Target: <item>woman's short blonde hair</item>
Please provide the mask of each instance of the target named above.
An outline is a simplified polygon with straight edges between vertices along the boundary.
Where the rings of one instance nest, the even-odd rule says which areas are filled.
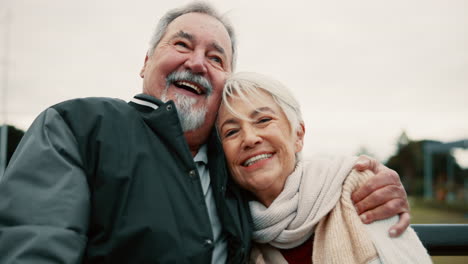
[[[252,104],[251,98],[256,98],[257,100],[261,100],[263,95],[259,91],[263,91],[271,95],[274,100],[282,110],[286,116],[289,122],[292,131],[296,132],[300,127],[303,122],[300,106],[298,102],[289,89],[280,82],[272,78],[262,74],[250,72],[241,72],[232,74],[225,84],[222,96],[222,102],[232,114],[240,118],[247,119],[243,116],[231,106],[229,99],[232,98],[240,99],[248,104]]]

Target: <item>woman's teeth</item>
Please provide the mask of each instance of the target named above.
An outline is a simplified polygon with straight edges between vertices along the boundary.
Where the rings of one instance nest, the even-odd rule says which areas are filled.
[[[271,157],[273,155],[271,154],[261,154],[256,156],[255,156],[249,159],[243,163],[243,166],[249,166],[261,160],[267,159]]]

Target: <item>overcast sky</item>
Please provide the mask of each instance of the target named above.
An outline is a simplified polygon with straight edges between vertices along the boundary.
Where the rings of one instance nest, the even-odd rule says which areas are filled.
[[[257,71],[274,77],[289,86],[301,102],[306,124],[305,153],[354,154],[363,146],[380,160],[386,160],[395,150],[395,142],[404,129],[413,140],[432,139],[447,142],[468,138],[468,3],[464,0],[395,0],[391,1],[373,0],[281,1],[228,0],[211,2],[232,20],[239,38],[239,50],[238,71]],[[189,1],[136,0],[132,1],[104,0],[0,0],[0,89],[4,89],[0,96],[0,111],[7,110],[0,118],[25,130],[37,115],[47,107],[61,101],[77,97],[100,96],[116,97],[128,100],[142,89],[139,74],[152,31],[163,12]],[[458,158],[468,166],[468,156],[465,150]]]

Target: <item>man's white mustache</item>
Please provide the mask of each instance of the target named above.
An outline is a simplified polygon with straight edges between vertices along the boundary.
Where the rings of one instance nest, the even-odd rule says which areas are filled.
[[[196,84],[204,88],[205,91],[207,95],[211,94],[213,90],[211,83],[211,82],[204,77],[200,75],[192,73],[191,71],[176,71],[171,73],[167,76],[166,81],[167,86],[177,81],[188,81]]]

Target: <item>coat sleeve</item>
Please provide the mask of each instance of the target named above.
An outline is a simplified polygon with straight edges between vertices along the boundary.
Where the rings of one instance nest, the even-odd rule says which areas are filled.
[[[55,109],[51,108],[45,111],[35,120],[21,142],[12,158],[0,183],[0,263],[80,263],[86,247],[90,205],[90,197],[88,185],[84,171],[82,158],[79,152],[77,142],[72,132],[60,115]]]

